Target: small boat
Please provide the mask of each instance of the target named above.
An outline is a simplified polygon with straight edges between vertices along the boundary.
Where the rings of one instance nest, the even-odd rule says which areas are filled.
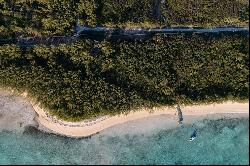
[[[195,129],[194,131],[190,137],[190,141],[193,141],[197,136],[197,131]]]

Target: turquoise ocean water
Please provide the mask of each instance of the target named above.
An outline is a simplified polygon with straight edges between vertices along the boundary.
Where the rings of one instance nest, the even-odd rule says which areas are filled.
[[[44,133],[34,130],[30,130],[22,134],[4,131],[0,133],[0,164],[179,164],[249,164],[249,117],[242,118],[220,118],[215,120],[207,119],[190,124],[188,124],[171,129],[167,129],[162,126],[156,129],[151,128],[150,132],[146,131],[130,132],[124,130],[131,126],[142,125],[146,128],[145,124],[138,124],[143,122],[136,122],[124,125],[115,126],[89,138],[79,139],[68,138],[51,134]],[[194,141],[190,142],[189,138],[195,127],[198,135]],[[155,119],[146,123],[155,123]]]

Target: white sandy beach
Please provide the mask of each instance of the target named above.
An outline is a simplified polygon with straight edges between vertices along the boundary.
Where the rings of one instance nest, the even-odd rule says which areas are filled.
[[[145,109],[139,110],[130,113],[126,115],[118,115],[109,117],[106,119],[90,126],[79,127],[77,126],[65,126],[58,123],[53,122],[46,116],[45,111],[36,105],[32,106],[38,114],[37,121],[45,127],[57,133],[64,135],[76,137],[83,137],[91,135],[101,131],[112,126],[130,121],[154,116],[168,114],[166,115],[171,115],[176,116],[176,108],[163,107],[159,108],[154,108],[152,113]],[[197,116],[202,115],[222,113],[249,113],[249,103],[242,103],[224,102],[226,103],[219,104],[203,105],[197,106],[193,106],[181,107],[182,111],[185,121],[185,115],[192,115]],[[72,124],[72,122],[65,122],[64,120],[64,124]]]
[[[35,118],[39,125],[39,129],[44,130],[49,129],[47,130],[58,134],[73,137],[84,137],[92,135],[112,126],[119,124],[144,118],[162,115],[169,115],[177,118],[177,114],[176,108],[172,107],[173,108],[167,107],[159,107],[151,109],[140,109],[135,111],[131,111],[129,114],[125,115],[107,116],[101,117],[93,121],[87,122],[86,121],[80,122],[69,122],[63,121],[49,115],[48,115],[47,111],[40,108],[38,104],[34,104],[33,102],[29,102],[33,105],[33,110],[37,113]],[[200,116],[212,114],[216,114],[231,113],[229,114],[240,113],[249,114],[249,102],[245,103],[240,103],[228,101],[220,104],[199,105],[191,106],[181,106],[182,113],[184,118],[185,123],[185,115]],[[28,99],[26,98],[27,94],[24,94],[23,97],[27,101]]]

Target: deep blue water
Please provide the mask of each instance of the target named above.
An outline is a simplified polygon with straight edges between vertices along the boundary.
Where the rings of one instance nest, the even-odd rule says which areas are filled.
[[[204,120],[194,123],[193,127],[191,125],[185,125],[172,129],[166,129],[163,127],[151,131],[129,132],[124,130],[130,125],[138,125],[135,123],[127,124],[127,126],[117,126],[95,135],[88,139],[76,139],[63,137],[51,134],[48,134],[37,131],[31,131],[20,134],[5,131],[0,133],[0,164],[249,164],[249,117],[245,118],[238,118],[228,119],[223,118],[215,120]],[[189,138],[195,127],[197,129],[198,137],[190,143]],[[150,123],[154,123],[153,119]]]

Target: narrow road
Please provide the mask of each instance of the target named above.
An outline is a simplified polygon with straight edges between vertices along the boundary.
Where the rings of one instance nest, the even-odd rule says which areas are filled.
[[[16,44],[22,46],[31,46],[39,44],[54,45],[65,43],[69,43],[74,42],[82,38],[88,38],[98,40],[116,40],[145,39],[149,38],[157,34],[175,34],[179,33],[183,34],[187,33],[210,34],[222,34],[220,33],[229,34],[233,34],[238,33],[245,36],[249,37],[249,27],[227,27],[207,28],[203,28],[181,27],[172,28],[154,29],[150,29],[136,28],[132,29],[110,28],[101,27],[91,28],[77,25],[76,29],[76,33],[72,36],[62,36],[40,37],[30,37],[17,39],[16,41],[12,41],[0,40],[0,45],[7,44]]]
[[[77,26],[77,34],[88,33],[88,32],[101,33],[110,33],[127,34],[131,34],[136,35],[136,34],[161,33],[167,34],[168,33],[211,33],[230,32],[244,32],[249,33],[249,27],[227,27],[209,28],[195,28],[187,27],[173,28],[155,29],[143,29],[139,28],[129,29],[109,28],[100,27],[94,28],[90,28],[82,26],[83,27],[79,26],[78,28]]]

